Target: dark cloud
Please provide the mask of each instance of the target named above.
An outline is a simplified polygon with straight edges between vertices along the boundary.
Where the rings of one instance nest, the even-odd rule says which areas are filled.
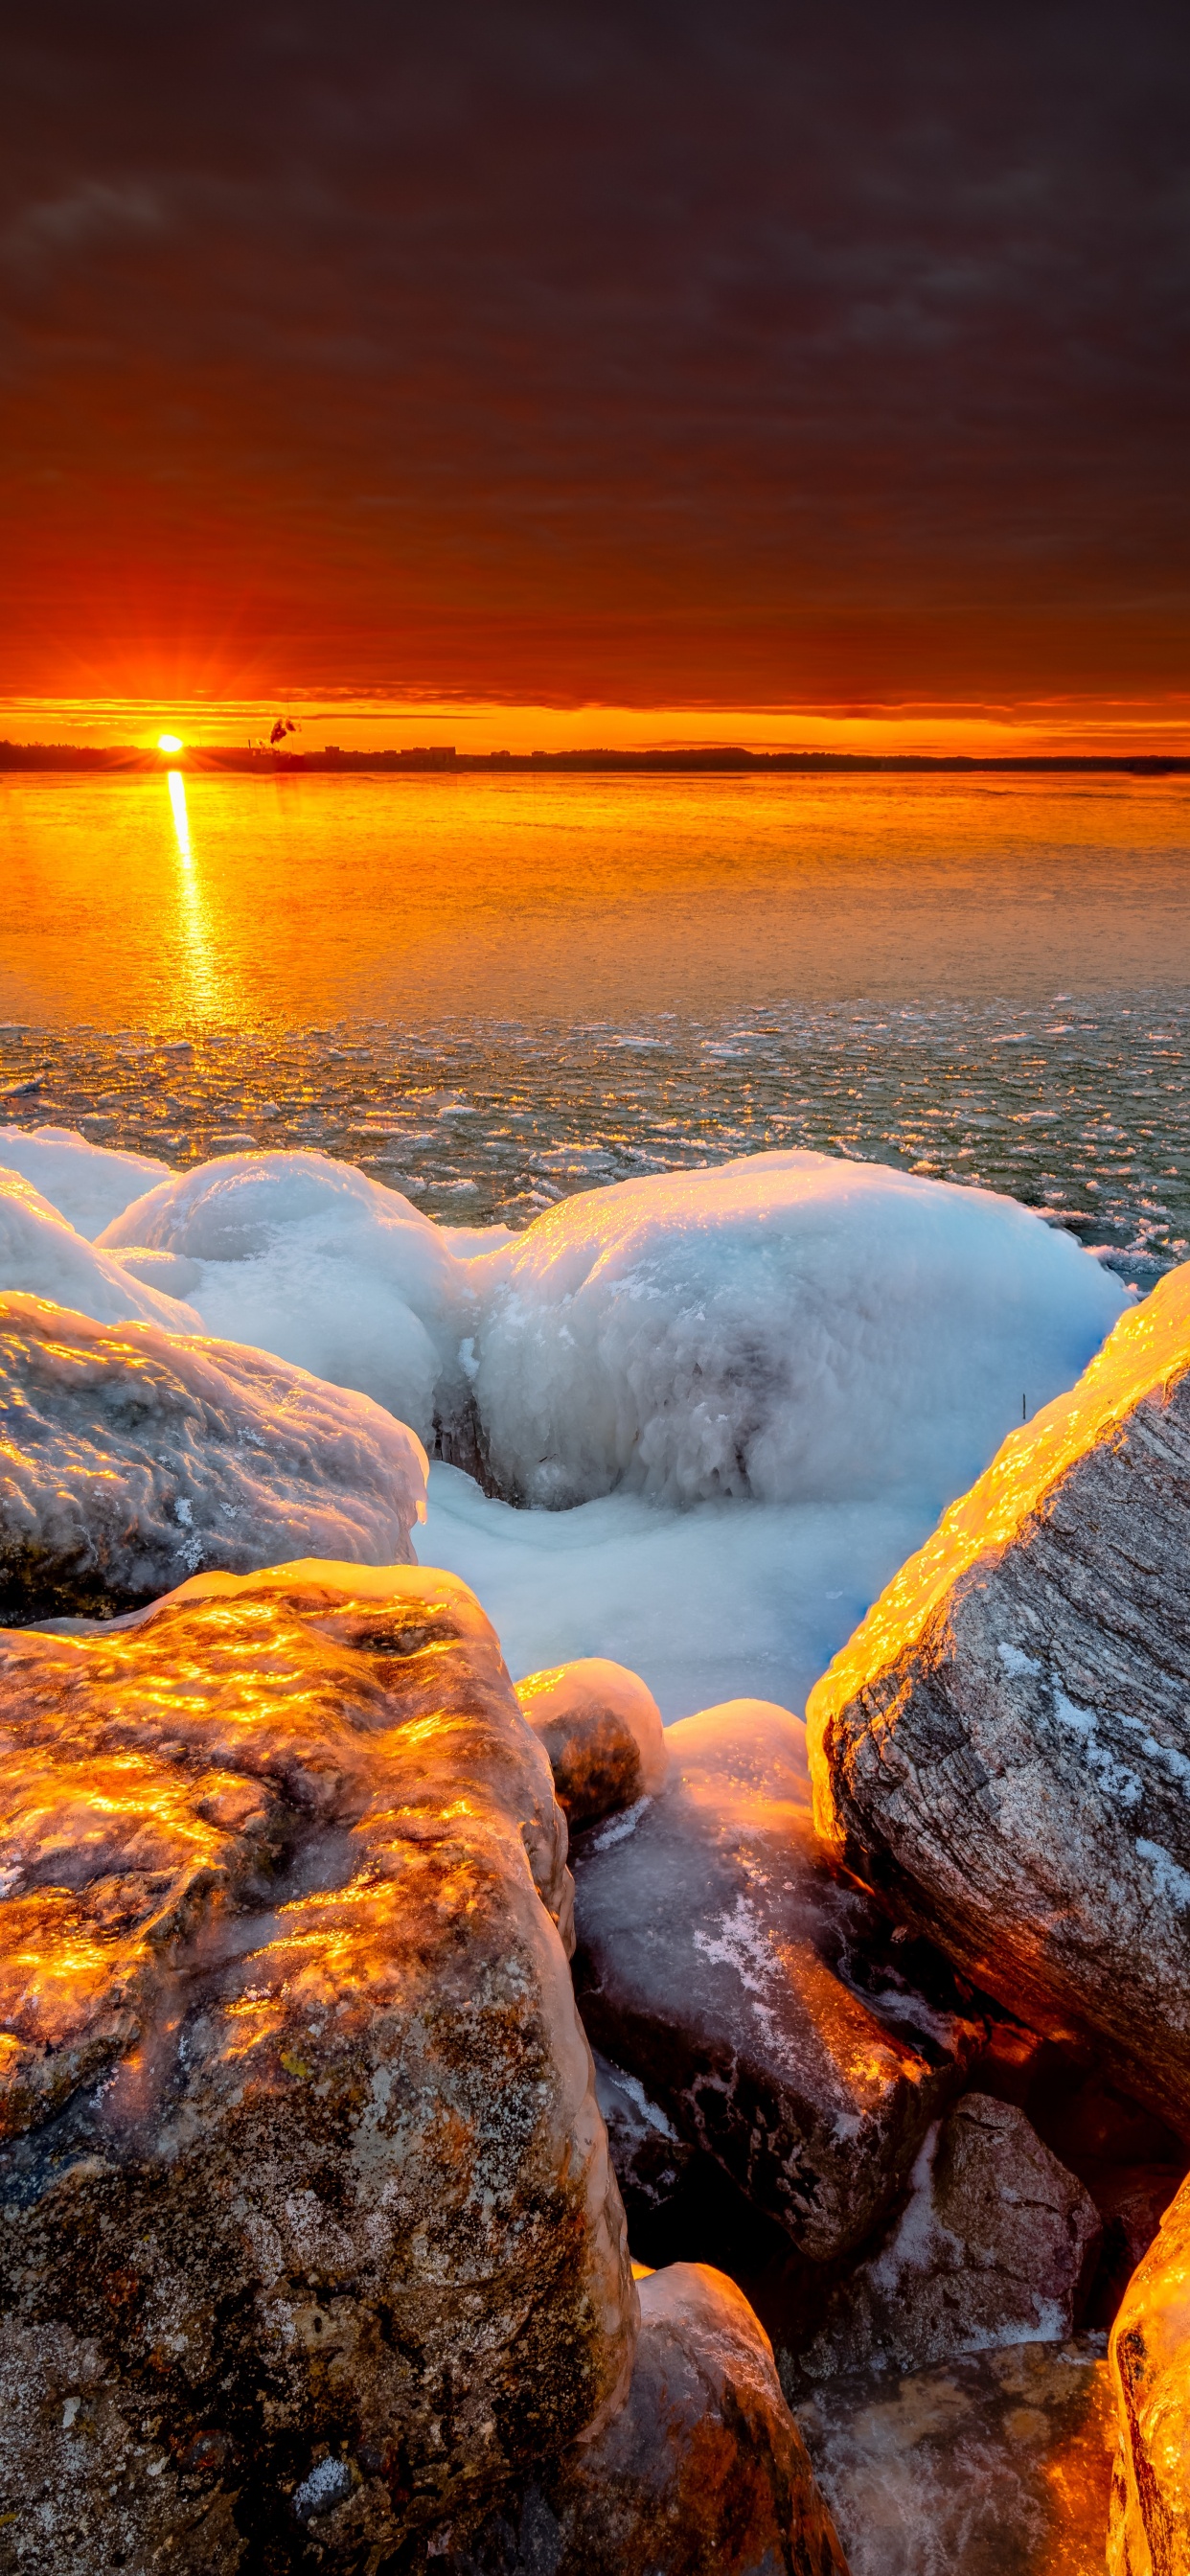
[[[1187,306],[1190,281],[1190,20],[1181,6],[764,6],[753,0],[485,7],[52,5],[8,35],[0,104],[6,551],[14,568],[5,675],[10,686],[64,684],[63,656],[121,682],[154,661],[310,682],[669,701],[1176,684],[1187,603]]]

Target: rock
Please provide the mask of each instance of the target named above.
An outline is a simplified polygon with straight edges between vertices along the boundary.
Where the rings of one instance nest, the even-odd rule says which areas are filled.
[[[839,1859],[907,1919],[928,1931],[978,1983],[1041,2031],[1082,2033],[1118,2081],[1190,2138],[1190,1416],[1190,1266],[1181,1267],[1119,1325],[1077,1386],[1007,1441],[990,1468],[893,1582],[811,1695],[807,1708],[817,1824]]]
[[[126,1207],[158,1183],[171,1179],[170,1167],[160,1160],[91,1144],[76,1130],[49,1125],[30,1130],[0,1125],[0,1165],[19,1173],[84,1237],[91,1240]]]
[[[1100,2245],[1100,2219],[1090,2195],[1037,2138],[1022,2110],[971,2092],[929,2133],[914,2171],[910,2196],[884,2241],[832,2295],[818,2333],[796,2361],[781,2362],[787,2395],[808,2382],[868,2368],[911,2371],[967,2352],[1029,2341],[1067,2341],[1081,2317]]]
[[[627,2212],[630,2237],[636,2243],[639,2217],[652,2215],[669,2205],[693,2162],[696,2151],[680,2137],[665,2112],[650,2098],[638,2078],[613,2065],[596,2050],[594,2057],[597,2101],[606,2126],[610,2156]]]
[[[818,2263],[862,2241],[907,2178],[927,2129],[960,2085],[964,2065],[983,2035],[945,1986],[931,2003],[910,1981],[914,1962],[871,1901],[832,1877],[814,1845],[802,1722],[773,1704],[737,1700],[669,1727],[670,1782],[666,1792],[580,1837],[573,1853],[576,1882],[576,1992],[592,2043],[639,2084],[681,2139],[712,2157]]]
[[[87,1241],[28,1180],[0,1163],[0,1292],[15,1290],[40,1297],[105,1323],[118,1323],[130,1318],[151,1321],[181,1333],[201,1330],[201,1318],[191,1306],[154,1286],[137,1280],[111,1255]]]
[[[1186,2184],[1166,2212],[1159,2233],[1129,2284],[1110,2338],[1110,2364],[1118,2411],[1119,2439],[1112,2493],[1108,2564],[1109,2576],[1185,2576],[1190,2567],[1190,2184]]]
[[[147,1322],[106,1327],[35,1297],[0,1295],[0,1408],[7,1430],[0,1462],[0,1614],[11,1623],[69,1615],[109,1617],[156,1599],[203,1566],[243,1573],[301,1550],[343,1561],[412,1562],[411,1529],[425,1514],[426,1459],[417,1437],[366,1397],[332,1388],[287,1364],[240,1346],[172,1335]]]
[[[1102,2576],[1115,2428],[1102,2336],[1085,2336],[1065,2345],[1031,2343],[969,2357],[898,2379],[857,2377],[826,2384],[798,2407],[798,2423],[854,2576]]]
[[[76,1638],[21,1630],[0,1637],[0,2074],[0,2299],[13,2403],[0,2413],[1,2534],[41,2576],[92,2576],[167,2562],[249,2575],[306,2564],[304,2532],[317,2534],[319,2566],[375,2564],[414,2532],[571,2444],[617,2406],[631,2366],[637,2314],[620,2209],[559,1930],[569,1896],[564,1827],[542,1750],[520,1716],[492,1631],[463,1583],[433,1571],[307,1563],[256,1575],[199,1577],[135,1625]]]
[[[545,1747],[553,1771],[555,1792],[572,1832],[662,1790],[668,1772],[665,1736],[658,1706],[640,1677],[609,1659],[591,1657],[531,1674],[516,1684],[518,1703]]]
[[[842,2552],[780,2390],[768,2339],[745,2299],[722,2272],[680,2263],[640,2283],[641,2329],[628,2401],[593,2440],[575,2448],[462,2547],[448,2534],[435,2535],[430,2567],[448,2576],[612,2576],[814,2576],[847,2576]]]

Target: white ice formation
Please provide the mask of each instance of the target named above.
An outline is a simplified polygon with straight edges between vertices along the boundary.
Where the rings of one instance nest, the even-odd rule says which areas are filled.
[[[306,1151],[231,1155],[171,1177],[125,1208],[99,1238],[104,1251],[124,1258],[130,1274],[144,1280],[154,1275],[143,1254],[185,1259],[186,1295],[208,1331],[274,1352],[336,1385],[356,1388],[383,1404],[430,1443],[437,1418],[454,1419],[469,1395],[458,1352],[470,1329],[469,1266],[455,1257],[439,1229],[402,1196],[342,1162]]]
[[[205,1567],[243,1573],[300,1553],[371,1563],[413,1562],[411,1531],[424,1514],[426,1458],[417,1437],[366,1396],[330,1387],[282,1361],[231,1343],[168,1334],[151,1321],[104,1325],[33,1296],[0,1295],[0,1411],[6,1426],[0,1465],[0,1589],[7,1616],[45,1617],[82,1609],[120,1613]]]
[[[915,1488],[942,1501],[971,1481],[1013,1423],[1071,1383],[1128,1303],[1124,1287],[1075,1243],[1009,1198],[801,1150],[759,1155],[712,1169],[631,1180],[570,1198],[539,1217],[515,1243],[474,1263],[482,1285],[474,1391],[496,1485],[521,1501],[563,1508],[625,1486],[674,1505],[744,1495],[766,1502],[835,1501]]]
[[[151,1157],[96,1146],[74,1129],[46,1126],[30,1132],[11,1126],[0,1126],[0,1165],[21,1174],[81,1234],[91,1241],[132,1201],[172,1175],[169,1166]]]
[[[190,1306],[130,1276],[117,1259],[92,1245],[30,1181],[0,1164],[0,1292],[19,1289],[107,1324],[134,1318],[184,1332],[200,1329],[200,1317]]]

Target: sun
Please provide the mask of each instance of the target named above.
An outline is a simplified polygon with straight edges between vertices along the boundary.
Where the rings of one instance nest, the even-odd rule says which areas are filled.
[[[174,733],[164,732],[158,738],[157,747],[160,751],[170,754],[176,754],[184,748],[183,739]]]

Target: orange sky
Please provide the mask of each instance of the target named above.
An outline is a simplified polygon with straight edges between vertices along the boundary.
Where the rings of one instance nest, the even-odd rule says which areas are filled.
[[[234,739],[288,704],[314,741],[452,740],[469,747],[715,740],[925,749],[1187,747],[1187,247],[1182,207],[1190,22],[1175,8],[1006,6],[995,13],[911,1],[893,16],[849,0],[818,14],[704,0],[411,7],[295,0],[281,17],[245,7],[47,4],[7,37],[0,94],[0,278],[6,399],[0,456],[0,727],[16,736],[146,739],[167,720],[196,737]]]

